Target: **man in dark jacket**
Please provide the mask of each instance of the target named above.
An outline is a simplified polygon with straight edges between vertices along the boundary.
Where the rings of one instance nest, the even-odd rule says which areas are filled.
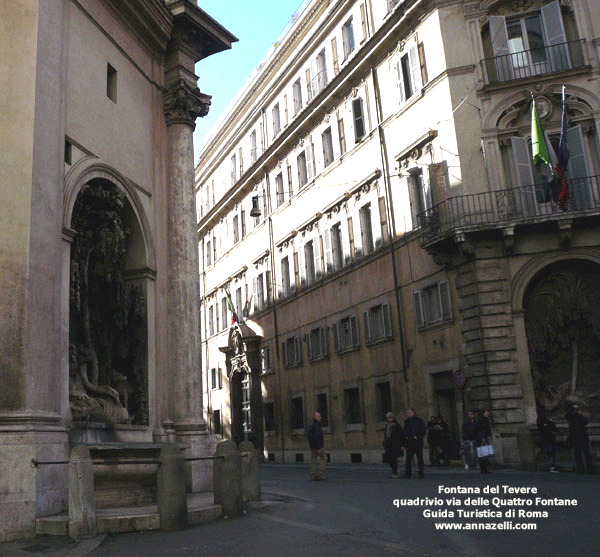
[[[542,448],[547,457],[549,466],[549,471],[555,473],[560,471],[556,467],[556,438],[557,428],[553,420],[548,417],[544,408],[540,408],[537,423],[538,431],[540,435]]]
[[[407,413],[407,418],[404,423],[404,431],[406,446],[406,459],[405,478],[411,478],[413,456],[416,455],[419,468],[419,478],[424,478],[423,444],[423,439],[426,433],[426,426],[422,419],[417,416],[413,408],[408,408]]]
[[[310,469],[311,479],[314,481],[324,480],[324,471],[327,459],[324,444],[323,434],[321,426],[321,413],[315,412],[313,421],[310,425],[307,432],[307,436],[311,453],[311,464]],[[321,458],[318,472],[316,469],[317,457]]]
[[[468,416],[463,425],[462,430],[462,436],[465,465],[465,469],[468,470],[470,465],[475,466],[477,462],[477,458],[476,445],[479,439],[479,423],[477,420],[475,412],[469,410]]]
[[[397,459],[404,454],[402,449],[403,439],[403,435],[402,428],[396,420],[395,415],[391,412],[386,413],[386,424],[384,432],[384,438],[383,443],[385,451],[385,461],[391,466],[392,474],[392,478],[397,478],[398,466]]]
[[[582,456],[582,451],[585,458],[588,473],[593,473],[592,457],[591,453],[588,433],[586,428],[589,420],[582,414],[580,406],[576,404],[572,404],[569,408],[565,417],[569,425],[569,440],[574,452],[577,473],[584,473],[583,461]]]

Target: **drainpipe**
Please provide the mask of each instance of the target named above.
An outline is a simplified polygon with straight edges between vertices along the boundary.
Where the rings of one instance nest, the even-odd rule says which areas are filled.
[[[396,307],[397,311],[401,357],[402,371],[405,382],[406,390],[406,405],[410,406],[410,395],[407,371],[408,366],[407,357],[406,341],[404,331],[404,322],[401,299],[397,266],[393,241],[396,237],[396,231],[392,200],[392,193],[384,132],[382,125],[382,115],[381,102],[377,74],[373,65],[371,71],[375,101],[377,128],[377,132],[380,148],[383,181],[386,193],[385,200],[385,206],[388,225],[389,239],[389,244],[392,266]]]

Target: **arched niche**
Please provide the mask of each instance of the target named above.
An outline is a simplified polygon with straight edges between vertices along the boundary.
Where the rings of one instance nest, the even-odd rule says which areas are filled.
[[[542,407],[551,416],[558,419],[563,418],[569,403],[576,402],[584,408],[586,414],[596,417],[600,414],[600,369],[597,364],[600,359],[600,290],[596,287],[600,282],[600,254],[590,250],[539,259],[522,270],[515,283],[513,306],[521,315],[526,336],[533,391],[538,409]]]
[[[68,316],[68,327],[63,336],[68,354],[68,385],[70,414],[78,429],[85,429],[101,423],[108,428],[117,424],[147,427],[152,421],[153,386],[155,377],[154,348],[154,248],[145,211],[135,189],[127,179],[95,157],[86,157],[71,168],[65,179],[63,225],[65,245],[64,265],[69,294],[63,302],[63,314]]]

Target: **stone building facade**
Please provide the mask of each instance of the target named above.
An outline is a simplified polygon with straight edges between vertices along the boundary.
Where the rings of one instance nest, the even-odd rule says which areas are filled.
[[[190,0],[135,0],[124,2],[105,0],[8,0],[0,11],[0,75],[4,90],[0,112],[2,188],[0,194],[0,367],[3,385],[0,396],[0,540],[34,534],[36,518],[65,511],[67,504],[67,467],[71,447],[78,443],[179,441],[191,456],[203,453],[208,440],[201,402],[198,276],[192,135],[197,117],[207,114],[211,98],[198,90],[195,62],[230,47],[235,38]],[[188,467],[188,489],[197,490],[205,480],[199,467]]]
[[[558,420],[561,441],[567,436],[564,415],[569,402],[579,402],[590,418],[594,448],[598,440],[598,372],[595,366],[598,330],[598,172],[599,46],[598,5],[588,1],[460,1],[313,0],[304,4],[204,144],[196,170],[206,420],[212,432],[236,438],[253,435],[269,461],[307,459],[306,428],[315,410],[324,416],[327,452],[337,462],[380,462],[384,414],[391,409],[401,417],[410,404],[424,419],[439,413],[450,426],[453,456],[458,457],[461,424],[467,409],[491,410],[498,461],[506,465],[534,466],[536,414],[542,407]],[[531,119],[533,98],[551,152],[558,151],[564,103],[568,130],[564,136],[571,155],[567,169],[568,197],[560,202],[560,179],[531,160]],[[262,366],[249,366],[240,397],[231,397],[230,338],[237,328],[245,350],[262,354]],[[248,386],[262,372],[262,393]]]

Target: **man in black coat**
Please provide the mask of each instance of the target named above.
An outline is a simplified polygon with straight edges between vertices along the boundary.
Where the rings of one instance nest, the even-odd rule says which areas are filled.
[[[406,459],[405,478],[411,478],[413,455],[416,455],[419,468],[419,478],[424,478],[423,444],[423,439],[426,433],[426,426],[422,419],[417,416],[413,408],[408,408],[407,413],[407,418],[404,423],[404,431],[406,446]]]
[[[475,466],[477,462],[477,458],[476,446],[479,439],[480,424],[476,417],[475,412],[469,410],[467,418],[464,423],[462,429],[462,435],[465,465],[465,469],[468,470],[470,465]]]
[[[311,461],[310,472],[312,480],[317,481],[324,480],[324,471],[327,459],[324,444],[323,434],[321,426],[321,416],[319,412],[315,412],[313,421],[310,425],[307,432],[307,436],[311,453]],[[316,467],[317,457],[321,458],[319,469],[317,472]]]
[[[569,408],[565,417],[569,425],[569,440],[574,452],[577,473],[584,473],[583,461],[582,456],[582,451],[585,458],[588,473],[593,473],[592,457],[591,453],[588,433],[586,428],[589,420],[582,414],[580,406],[576,404],[572,404]]]

